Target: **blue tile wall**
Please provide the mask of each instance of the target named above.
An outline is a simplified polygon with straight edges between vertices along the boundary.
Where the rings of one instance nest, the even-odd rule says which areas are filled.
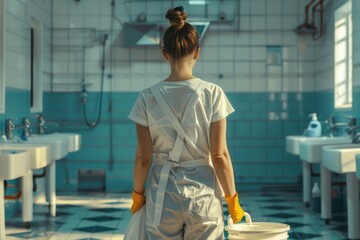
[[[234,163],[236,181],[245,183],[237,190],[259,189],[269,184],[292,183],[298,183],[301,173],[301,162],[295,157],[285,152],[285,136],[301,134],[307,125],[307,115],[317,110],[314,101],[319,97],[317,93],[228,93],[227,95],[237,112],[228,117],[228,147]],[[82,134],[82,148],[79,152],[71,154],[64,160],[57,162],[57,189],[61,191],[76,190],[78,186],[78,170],[83,169],[101,169],[106,171],[106,191],[132,191],[133,162],[136,146],[135,125],[127,117],[137,96],[136,92],[105,93],[102,111],[102,120],[98,127],[90,129],[84,125],[80,93],[54,93],[46,92],[44,96],[44,115],[47,121],[60,123],[59,127],[49,126],[48,131],[76,132]],[[95,119],[98,107],[98,93],[89,93],[87,106],[89,119]],[[109,138],[110,124],[109,101],[111,96],[113,109],[112,120],[113,138],[111,151],[111,139]],[[326,94],[322,94],[326,99]]]
[[[336,122],[348,122],[347,116],[353,116],[357,118],[357,123],[360,123],[360,111],[359,107],[360,99],[360,87],[353,87],[353,104],[352,108],[348,109],[334,109],[334,97],[332,91],[322,91],[316,93],[316,108],[319,115],[322,120],[327,120],[330,115],[334,114]],[[324,134],[329,133],[325,126],[323,129]],[[344,134],[343,130],[339,134]]]

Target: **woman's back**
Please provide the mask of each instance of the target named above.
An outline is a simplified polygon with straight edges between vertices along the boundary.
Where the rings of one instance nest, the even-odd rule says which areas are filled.
[[[164,81],[154,86],[159,88],[162,95],[172,111],[183,127],[187,135],[197,147],[197,150],[191,147],[185,142],[185,148],[181,151],[180,160],[190,160],[203,158],[202,152],[209,153],[210,149],[210,123],[225,117],[233,111],[233,109],[228,101],[224,96],[221,89],[216,85],[197,78],[188,80],[174,82]],[[170,120],[166,115],[163,109],[157,103],[150,89],[145,89],[139,96],[138,101],[142,102],[139,109],[133,111],[129,117],[135,121],[143,121],[149,128],[152,139],[153,147],[153,154],[169,153],[172,149],[176,139],[177,133]],[[196,98],[195,105],[192,99],[194,96]],[[200,86],[201,84],[201,89],[197,91]]]

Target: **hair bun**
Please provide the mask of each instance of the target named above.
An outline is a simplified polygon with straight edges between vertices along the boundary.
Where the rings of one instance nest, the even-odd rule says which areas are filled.
[[[183,5],[178,7],[173,8],[175,9],[170,9],[168,10],[166,15],[165,18],[168,19],[171,25],[177,28],[182,28],[185,24],[186,18],[187,20],[187,15],[184,11]]]

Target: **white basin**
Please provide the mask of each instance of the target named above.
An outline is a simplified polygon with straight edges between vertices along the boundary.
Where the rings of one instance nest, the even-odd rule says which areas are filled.
[[[63,138],[67,138],[69,143],[68,152],[75,152],[80,150],[81,144],[81,136],[80,134],[70,133],[50,133],[52,134],[40,135],[34,135],[34,137],[53,137],[57,138],[58,137]]]
[[[300,154],[299,145],[301,142],[309,140],[320,139],[325,137],[308,137],[301,135],[289,135],[291,136],[286,136],[286,148],[287,152],[295,155],[299,155]]]
[[[50,146],[48,145],[39,144],[35,143],[20,143],[18,144],[4,144],[0,146],[1,151],[2,150],[19,150],[28,151],[29,153],[29,158],[30,168],[33,169],[39,169],[44,167],[48,165],[51,161],[51,157]]]
[[[360,155],[357,155],[356,158],[356,167],[357,171],[356,169],[356,175],[359,180],[360,178]]]
[[[322,151],[323,155],[322,160],[324,166],[328,169],[333,172],[340,173],[356,173],[356,165],[355,156],[360,153],[360,144],[344,144],[342,145],[325,146]]]
[[[29,153],[25,151],[15,151],[1,150],[0,153],[0,179],[3,180],[9,180],[13,179],[18,178],[24,175],[30,170],[29,157]]]
[[[324,167],[330,171],[342,174],[346,174],[347,202],[348,210],[347,208],[348,235],[348,239],[360,239],[360,230],[359,226],[360,222],[359,187],[359,182],[356,176],[356,155],[360,153],[360,144],[345,144],[343,145],[339,145],[325,146],[323,149],[323,156],[322,163]],[[327,181],[323,181],[320,183],[328,189],[326,194],[322,195],[322,198],[327,199],[331,199],[330,187],[331,177]],[[322,204],[328,213],[329,216],[331,216],[331,204],[327,203],[328,204]]]
[[[321,162],[322,158],[322,148],[327,145],[344,144],[351,143],[351,139],[348,137],[324,137],[322,138],[312,139],[308,139],[305,141],[300,142],[299,146],[300,152],[300,159],[306,161],[310,163],[317,163]]]
[[[69,147],[68,139],[63,137],[48,137],[45,135],[39,135],[37,136],[29,136],[27,142],[30,143],[35,143],[49,145],[50,147],[51,155],[51,159],[54,160],[59,160],[67,156],[68,152],[68,145]]]

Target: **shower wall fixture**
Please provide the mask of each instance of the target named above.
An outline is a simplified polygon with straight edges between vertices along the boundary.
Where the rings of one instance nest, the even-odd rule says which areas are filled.
[[[294,32],[300,36],[312,36],[312,39],[315,41],[321,38],[323,33],[323,23],[324,1],[322,0],[310,0],[310,2],[306,5],[305,10],[305,22],[294,29]]]

